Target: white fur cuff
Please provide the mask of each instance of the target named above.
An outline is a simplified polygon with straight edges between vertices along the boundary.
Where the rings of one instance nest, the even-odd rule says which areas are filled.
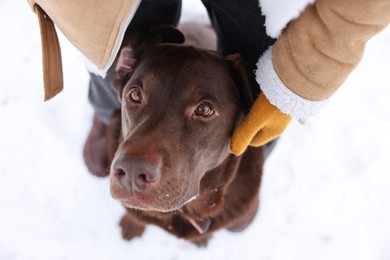
[[[255,72],[256,76],[256,80],[260,86],[261,90],[272,104],[279,108],[281,112],[290,115],[301,122],[306,121],[309,117],[313,116],[323,109],[328,102],[328,100],[320,101],[310,101],[303,98],[296,94],[286,87],[277,74],[272,63],[272,45],[260,58],[257,64],[257,69]]]

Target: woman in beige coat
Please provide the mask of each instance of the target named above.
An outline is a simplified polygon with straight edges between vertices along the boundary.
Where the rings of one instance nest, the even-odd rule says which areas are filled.
[[[265,144],[279,136],[287,126],[292,118],[303,121],[314,115],[324,107],[329,99],[342,84],[361,59],[367,41],[386,27],[390,21],[390,0],[318,0],[306,8],[299,17],[288,24],[276,41],[265,34],[264,20],[257,0],[203,0],[218,38],[218,49],[224,54],[238,52],[258,69],[252,74],[258,82],[261,92],[249,113],[236,128],[231,139],[231,152],[239,156],[249,146],[259,146]],[[60,54],[52,20],[64,34],[103,74],[108,71],[117,53],[126,28],[142,22],[176,24],[180,16],[181,0],[151,1],[132,0],[110,1],[100,0],[99,5],[91,5],[91,1],[29,0],[31,6],[40,18],[44,59],[44,78],[46,98],[50,98],[62,89],[62,74]],[[108,162],[105,154],[98,154],[90,152],[96,149],[93,145],[105,145],[105,129],[110,122],[110,114],[116,108],[115,101],[108,101],[111,94],[97,89],[106,89],[108,80],[91,74],[91,100],[97,114],[94,120],[94,124],[85,147],[86,162],[91,172],[100,175]]]

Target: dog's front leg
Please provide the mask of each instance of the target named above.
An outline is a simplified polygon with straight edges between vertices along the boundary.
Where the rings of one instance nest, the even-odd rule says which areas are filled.
[[[127,212],[122,218],[120,222],[122,237],[127,240],[131,240],[135,237],[140,236],[142,235],[145,229],[145,225],[134,217],[134,216],[131,212]]]

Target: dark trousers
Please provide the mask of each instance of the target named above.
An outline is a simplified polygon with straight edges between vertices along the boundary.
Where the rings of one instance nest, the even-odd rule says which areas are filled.
[[[216,32],[218,41],[217,46],[219,51],[224,55],[239,53],[251,64],[255,65],[261,55],[275,40],[267,35],[264,27],[265,18],[262,14],[259,5],[259,0],[201,0],[206,8],[213,27]],[[129,27],[134,27],[140,24],[162,24],[177,25],[179,21],[181,12],[181,0],[142,0],[142,1]],[[120,108],[120,105],[115,94],[110,85],[112,77],[110,72],[105,79],[90,72],[89,100],[99,118],[106,124],[110,123],[112,112]]]

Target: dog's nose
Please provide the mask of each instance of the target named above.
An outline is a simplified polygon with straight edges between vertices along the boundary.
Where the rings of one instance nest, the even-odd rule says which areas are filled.
[[[144,191],[148,188],[155,185],[159,182],[161,176],[161,172],[159,163],[149,158],[131,155],[126,153],[122,153],[115,158],[112,165],[112,172],[118,180],[122,186],[131,191],[140,192]]]

